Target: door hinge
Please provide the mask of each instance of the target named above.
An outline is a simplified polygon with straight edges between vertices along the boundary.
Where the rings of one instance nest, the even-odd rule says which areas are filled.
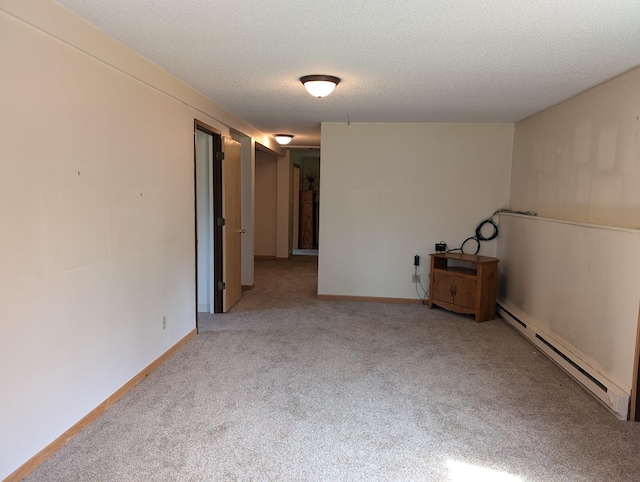
[[[218,290],[225,290],[226,288],[226,283],[222,281],[221,281],[219,282],[218,283]]]
[[[226,222],[225,218],[219,217],[221,218],[217,218],[217,226],[225,226]]]
[[[221,161],[224,160],[225,156],[224,152],[220,151],[218,152],[216,152],[216,159],[217,161]]]

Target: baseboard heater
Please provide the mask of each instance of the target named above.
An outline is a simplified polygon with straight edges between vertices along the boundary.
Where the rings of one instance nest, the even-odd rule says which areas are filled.
[[[513,327],[538,348],[542,352],[574,378],[590,392],[600,400],[620,418],[626,420],[628,417],[630,397],[626,392],[591,366],[565,349],[550,336],[537,329],[527,318],[525,314],[505,300],[499,299],[497,305],[497,311],[499,316]]]

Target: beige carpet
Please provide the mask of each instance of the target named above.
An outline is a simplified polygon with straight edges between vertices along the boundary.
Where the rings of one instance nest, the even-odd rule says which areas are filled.
[[[417,305],[316,301],[316,257],[295,257],[288,261],[256,261],[256,288],[246,293],[230,314],[200,316],[200,334],[29,477],[28,481],[328,480],[523,481],[640,481],[640,425],[620,421],[518,334],[500,320],[477,324],[469,317]]]

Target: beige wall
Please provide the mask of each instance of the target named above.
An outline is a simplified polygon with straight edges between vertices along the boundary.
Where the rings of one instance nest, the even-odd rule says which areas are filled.
[[[193,123],[196,117],[229,135],[229,127],[245,132],[269,146],[271,140],[266,136],[51,1],[35,0],[27,2],[5,1],[0,4],[0,64],[2,68],[0,96],[0,223],[3,238],[0,253],[0,326],[0,385],[5,396],[0,397],[0,479],[4,478],[102,402],[146,366],[195,328],[194,150]],[[161,330],[162,316],[167,316],[167,329]]]
[[[277,157],[263,151],[257,150],[255,157],[256,161],[255,166],[255,255],[275,257],[276,253],[277,191]]]
[[[640,232],[622,228],[611,228],[528,216],[500,215],[500,234],[498,238],[498,256],[500,260],[499,296],[506,304],[507,310],[526,324],[529,331],[536,330],[571,356],[594,376],[611,388],[610,381],[628,395],[631,391],[634,353],[640,291]]]
[[[477,224],[508,203],[513,126],[508,124],[471,124],[355,123],[322,123],[322,178],[320,194],[319,271],[318,290],[319,294],[405,298],[417,298],[415,286],[411,281],[414,254],[421,255],[420,272],[427,287],[429,253],[433,252],[435,243],[444,240],[452,247],[459,246],[465,238],[474,234]],[[495,255],[495,243],[484,243],[481,254]]]
[[[255,155],[255,255],[285,259],[291,254],[291,180],[292,170],[288,152],[283,156],[277,156],[274,152],[257,149]],[[249,261],[253,264],[253,258]]]
[[[640,228],[640,123],[638,119],[640,102],[640,68],[599,86],[553,108],[516,124],[514,144],[511,191],[511,209],[538,211],[539,216],[621,227]]]
[[[526,320],[529,329],[539,329],[578,359],[593,376],[602,377],[628,395],[631,391],[639,299],[640,277],[636,268],[640,253],[637,247],[640,223],[640,69],[636,69],[515,125],[510,205],[512,209],[537,211],[541,219],[501,216],[501,234],[498,240],[498,254],[501,260],[501,281],[500,294],[511,310]]]

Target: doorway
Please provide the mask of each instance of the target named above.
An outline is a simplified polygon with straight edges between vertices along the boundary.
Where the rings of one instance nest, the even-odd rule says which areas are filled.
[[[196,312],[217,313],[223,312],[222,291],[216,288],[223,279],[222,246],[222,226],[217,224],[216,220],[222,218],[222,175],[221,160],[222,143],[220,131],[195,119],[194,124],[194,180],[195,202],[196,277]]]
[[[245,231],[241,225],[241,152],[240,143],[227,137],[222,137],[220,131],[196,119],[194,123],[194,174],[196,265],[195,273],[196,289],[196,313],[222,313],[227,311],[241,298],[241,236]]]
[[[293,164],[293,183],[292,206],[292,249],[295,251],[299,249],[299,216],[300,198],[299,194],[300,190],[300,166],[297,164]]]
[[[293,194],[294,201],[293,206],[294,212],[292,216],[292,233],[293,254],[308,255],[318,255],[320,196],[320,148],[290,148],[290,154],[293,165]]]

